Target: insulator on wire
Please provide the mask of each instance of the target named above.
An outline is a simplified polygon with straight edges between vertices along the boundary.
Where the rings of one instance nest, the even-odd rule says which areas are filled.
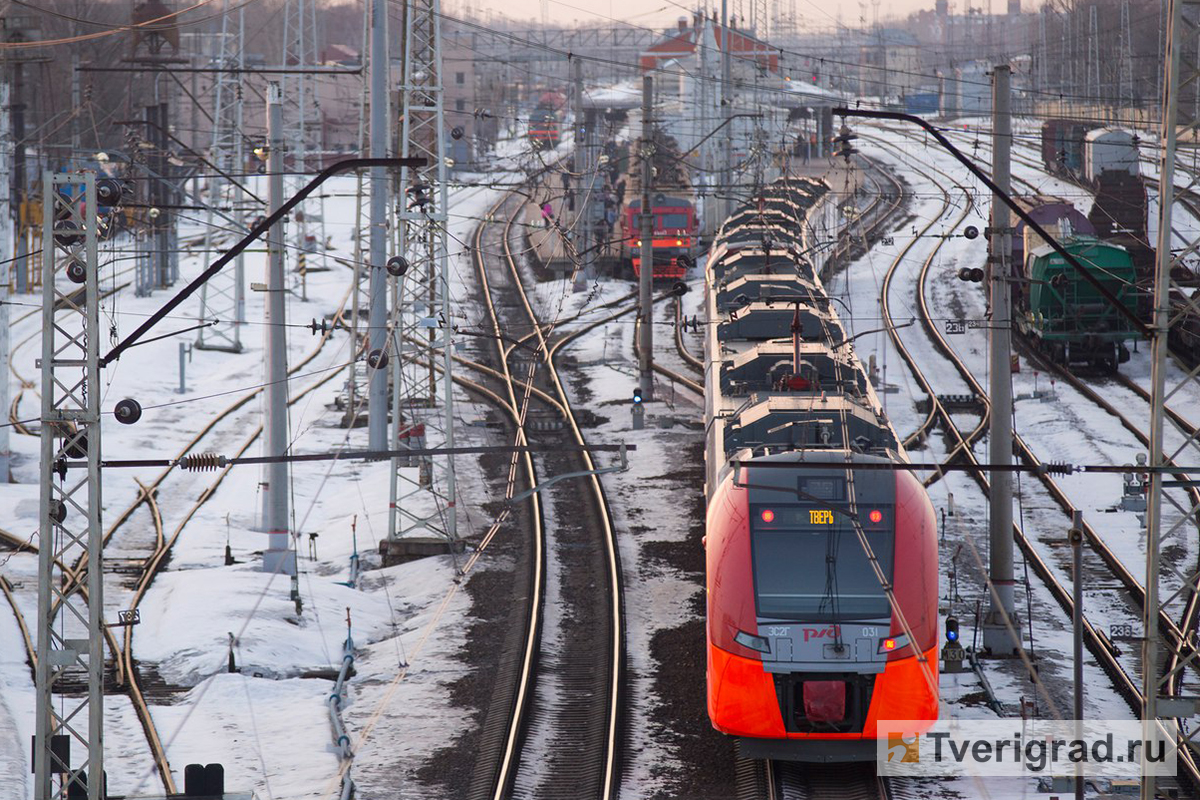
[[[138,402],[132,398],[125,398],[117,403],[114,410],[114,416],[118,422],[129,425],[135,423],[141,418],[142,412],[142,408]]]
[[[213,471],[219,468],[223,468],[228,465],[228,461],[226,457],[210,453],[203,453],[183,457],[179,460],[178,465],[182,471]]]
[[[87,278],[86,266],[81,262],[77,260],[73,260],[66,266],[66,272],[68,279],[74,283],[81,284],[85,283]]]

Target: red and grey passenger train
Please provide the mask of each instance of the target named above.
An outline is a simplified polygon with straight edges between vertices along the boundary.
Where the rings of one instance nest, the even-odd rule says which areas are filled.
[[[913,720],[932,724],[937,719],[937,540],[934,510],[919,480],[901,467],[907,458],[812,264],[803,255],[811,246],[802,220],[819,204],[833,201],[826,183],[804,179],[777,181],[725,222],[710,253],[706,274],[706,424],[707,695],[709,719],[717,730],[740,739],[743,756],[800,761],[874,760],[880,719]]]

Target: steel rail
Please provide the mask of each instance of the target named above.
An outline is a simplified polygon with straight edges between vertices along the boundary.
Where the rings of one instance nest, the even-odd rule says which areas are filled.
[[[607,681],[607,714],[601,784],[598,795],[601,800],[612,800],[617,794],[617,742],[622,694],[624,647],[621,572],[617,549],[616,533],[602,483],[594,471],[596,467],[590,453],[583,451],[581,459],[589,473],[588,482],[599,511],[598,519],[603,529],[603,548],[606,565],[604,581],[606,585],[610,628],[607,646],[610,652]],[[529,300],[511,245],[510,231],[516,215],[508,219],[503,240],[505,258],[522,306],[533,326],[540,350],[544,353],[547,374],[566,411],[566,422],[577,444],[586,448],[586,441],[577,422],[568,394],[558,373],[555,358],[560,349],[579,335],[564,337],[553,344],[548,344],[540,321]],[[603,324],[602,320],[592,324],[593,328]]]

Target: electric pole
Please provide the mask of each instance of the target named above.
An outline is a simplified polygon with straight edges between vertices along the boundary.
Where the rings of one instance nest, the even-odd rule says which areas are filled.
[[[238,7],[235,16],[231,7],[233,0],[225,0],[213,64],[220,70],[214,74],[212,132],[209,159],[227,175],[241,173],[244,169],[242,76],[237,72],[244,66],[244,9]],[[242,353],[241,326],[245,324],[244,259],[238,254],[232,271],[223,271],[210,278],[201,288],[200,320],[216,323],[199,329],[195,345],[200,349],[219,350],[236,353]],[[220,174],[212,174],[208,180],[208,210],[206,214],[205,244],[206,258],[216,258],[219,238],[231,234],[220,229],[215,216],[215,208],[222,204],[228,191],[232,191],[233,236],[244,233],[243,214],[243,194],[241,184],[229,181]]]
[[[1143,739],[1166,738],[1168,747],[1178,746],[1181,758],[1195,749],[1199,728],[1185,723],[1177,738],[1159,728],[1158,719],[1187,718],[1195,712],[1195,700],[1182,690],[1183,674],[1192,661],[1185,646],[1182,656],[1169,654],[1160,662],[1160,614],[1174,612],[1177,598],[1176,571],[1167,565],[1167,585],[1160,586],[1163,538],[1173,536],[1200,512],[1185,492],[1168,493],[1166,469],[1170,466],[1172,453],[1195,456],[1199,443],[1196,432],[1183,432],[1182,444],[1174,425],[1171,443],[1165,441],[1168,399],[1186,397],[1200,386],[1196,372],[1172,370],[1170,355],[1170,326],[1187,324],[1193,313],[1184,313],[1172,303],[1172,297],[1191,298],[1192,288],[1178,284],[1171,276],[1190,270],[1189,262],[1200,245],[1200,236],[1186,226],[1176,229],[1173,224],[1175,204],[1185,202],[1196,175],[1191,146],[1180,147],[1180,134],[1200,126],[1200,107],[1180,92],[1191,94],[1200,77],[1200,72],[1193,51],[1200,10],[1196,3],[1170,0],[1167,9],[1165,60],[1163,74],[1160,185],[1163,196],[1158,205],[1158,235],[1154,281],[1151,347],[1151,387],[1145,551],[1145,596],[1143,606],[1142,695]],[[1155,779],[1142,761],[1142,799],[1156,798]],[[1186,586],[1193,580],[1190,574],[1183,580]]]
[[[591,131],[586,119],[581,59],[573,59],[572,64],[574,127],[574,165],[575,177],[572,181],[574,195],[576,242],[576,250],[581,256],[578,266],[582,273],[577,277],[576,284],[583,278],[592,279],[591,262],[594,258],[591,241],[593,229],[591,216],[588,212],[595,177],[590,160],[589,138]]]
[[[728,125],[732,114],[732,100],[733,94],[731,89],[732,61],[730,50],[731,43],[727,10],[728,0],[722,0],[721,11],[722,15],[721,26],[721,68],[722,72],[720,102],[722,110],[723,124]],[[735,132],[729,127],[722,137],[722,159],[718,191],[722,197],[720,218],[721,222],[730,215],[732,191],[732,139]]]
[[[264,456],[273,457],[286,455],[289,445],[287,418],[287,367],[285,309],[284,223],[281,219],[270,228],[267,239],[268,257],[264,329],[265,388],[264,393]],[[265,465],[263,477],[263,529],[268,535],[268,546],[263,557],[263,571],[296,576],[295,554],[289,545],[289,471],[287,462],[278,461]],[[267,94],[268,180],[270,214],[274,212],[284,203],[284,138],[280,84],[270,83]]]
[[[989,243],[991,319],[990,334],[990,464],[1011,464],[1013,452],[1011,378],[1011,242],[1010,211],[1002,198],[1010,192],[1010,155],[1012,142],[1010,104],[1010,68],[1005,64],[993,68],[993,180],[1000,191],[993,194]],[[1012,491],[1011,472],[994,470],[991,475],[990,506],[990,553],[989,580],[992,591],[990,608],[984,620],[984,648],[997,656],[1011,655],[1020,648],[1020,638],[1009,632],[1020,630],[1014,602]]]
[[[388,269],[395,277],[395,305],[392,319],[393,447],[454,446],[452,310],[450,304],[448,241],[448,173],[445,123],[440,0],[407,0],[405,10],[404,61],[401,91],[401,157],[425,158],[423,168],[401,168],[399,199],[399,252]],[[452,541],[457,538],[456,479],[452,455],[392,459],[388,539],[431,534]],[[440,361],[440,386],[435,366]]]
[[[651,114],[653,109],[653,78],[648,75],[643,78],[641,156],[641,196],[639,302],[640,327],[639,358],[639,381],[645,402],[653,400],[653,313],[652,292],[653,270],[653,219],[652,196],[654,175],[653,160],[654,145]]]
[[[102,800],[103,792],[103,531],[101,525],[100,418],[99,342],[106,336],[100,325],[95,174],[91,173],[46,173],[43,177],[41,412],[40,417],[40,476],[35,740],[33,750],[36,800],[52,800],[84,790],[87,800]],[[86,675],[86,695],[55,690],[59,682],[78,671]],[[85,302],[68,299],[81,285],[65,277],[82,273]],[[82,766],[72,768],[71,744],[83,745]],[[79,564],[73,574],[63,574],[62,564]]]
[[[384,167],[372,167],[370,177],[370,208],[368,352],[380,356],[387,352],[387,277],[384,271],[387,241],[386,217],[388,200],[387,174]],[[370,158],[387,157],[390,134],[388,112],[387,0],[369,0],[373,3],[370,34]],[[388,449],[388,371],[381,366],[370,371],[368,389],[368,437],[370,449]]]

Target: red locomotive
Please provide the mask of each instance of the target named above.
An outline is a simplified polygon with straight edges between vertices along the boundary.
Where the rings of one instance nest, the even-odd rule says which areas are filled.
[[[681,256],[690,256],[696,243],[697,223],[694,204],[687,199],[659,194],[652,199],[653,229],[653,277],[657,280],[678,280],[684,277],[687,269],[680,260]],[[641,263],[641,199],[634,199],[625,207],[624,238],[635,277],[640,277]]]
[[[795,180],[772,183],[751,214],[737,213],[726,222],[710,255],[707,278],[708,352],[713,366],[707,370],[707,672],[709,717],[716,730],[740,738],[742,756],[803,761],[874,760],[880,719],[935,721],[938,713],[937,632],[938,563],[935,513],[920,481],[902,467],[907,459],[813,267],[801,255],[811,246],[798,220],[830,198],[823,183]]]

